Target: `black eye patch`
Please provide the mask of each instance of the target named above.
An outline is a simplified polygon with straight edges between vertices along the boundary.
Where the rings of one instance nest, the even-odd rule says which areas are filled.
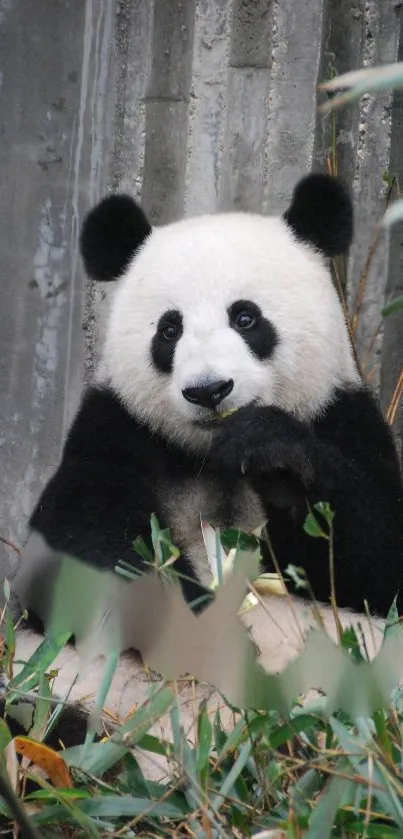
[[[228,310],[228,314],[230,327],[240,334],[255,356],[261,360],[267,359],[272,355],[279,340],[277,332],[273,324],[263,316],[259,307],[251,301],[243,300],[238,300],[231,305]]]
[[[156,332],[152,340],[151,347],[151,355],[154,366],[162,373],[169,373],[172,371],[175,349],[176,345],[183,333],[183,321],[181,313],[176,310],[171,310],[164,313],[161,317],[158,323]]]

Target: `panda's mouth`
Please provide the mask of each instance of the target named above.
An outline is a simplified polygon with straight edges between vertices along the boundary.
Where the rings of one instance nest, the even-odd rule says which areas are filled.
[[[241,406],[233,408],[221,412],[217,411],[205,418],[201,419],[194,420],[193,424],[207,429],[215,426],[228,417],[236,412]]]

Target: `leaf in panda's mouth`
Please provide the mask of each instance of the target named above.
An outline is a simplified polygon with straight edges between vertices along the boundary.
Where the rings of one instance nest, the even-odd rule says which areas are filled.
[[[233,408],[226,411],[220,413],[219,411],[218,414],[218,418],[220,419],[224,419],[229,416],[236,412],[239,409],[237,408]]]
[[[194,424],[204,427],[208,427],[213,426],[230,416],[234,413],[240,409],[238,408],[232,408],[222,412],[217,411],[211,416],[204,420],[196,420]]]

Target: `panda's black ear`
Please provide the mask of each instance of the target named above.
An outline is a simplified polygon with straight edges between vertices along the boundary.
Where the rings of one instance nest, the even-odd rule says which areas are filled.
[[[129,195],[110,195],[104,199],[89,212],[83,224],[80,239],[80,249],[86,271],[92,279],[100,281],[107,281],[116,279],[123,274],[135,252],[151,232],[151,227],[143,211]]]
[[[346,252],[351,244],[353,233],[353,210],[351,198],[345,187],[339,179],[323,173],[312,173],[301,180],[295,188],[290,206],[284,215],[284,220],[293,230],[299,239],[313,245],[327,256],[331,257]]]

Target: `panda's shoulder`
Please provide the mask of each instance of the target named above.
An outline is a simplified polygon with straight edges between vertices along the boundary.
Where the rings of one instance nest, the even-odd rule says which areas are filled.
[[[379,403],[370,389],[361,382],[353,382],[335,388],[326,406],[315,419],[314,424],[319,435],[332,439],[336,439],[347,434],[350,439],[360,440],[365,445],[370,439],[374,442],[384,443],[392,440],[392,435],[389,427],[382,413]]]
[[[45,490],[40,503],[46,501],[46,506],[50,509],[54,507],[52,497],[60,508],[61,493],[77,513],[77,493],[85,505],[95,506],[106,496],[119,498],[122,505],[136,494],[137,502],[145,495],[145,503],[151,503],[158,483],[174,472],[188,477],[193,471],[193,464],[184,451],[172,445],[129,411],[122,400],[109,386],[94,384],[87,388],[82,397],[80,405],[67,436],[59,466]]]
[[[128,465],[133,463],[138,459],[142,460],[154,453],[156,458],[167,448],[161,437],[152,434],[147,424],[142,422],[135,414],[129,411],[122,400],[109,386],[94,384],[87,388],[83,395],[80,405],[69,430],[63,450],[63,460],[74,460],[76,467],[84,463],[89,466],[108,461],[118,464],[119,460]]]

